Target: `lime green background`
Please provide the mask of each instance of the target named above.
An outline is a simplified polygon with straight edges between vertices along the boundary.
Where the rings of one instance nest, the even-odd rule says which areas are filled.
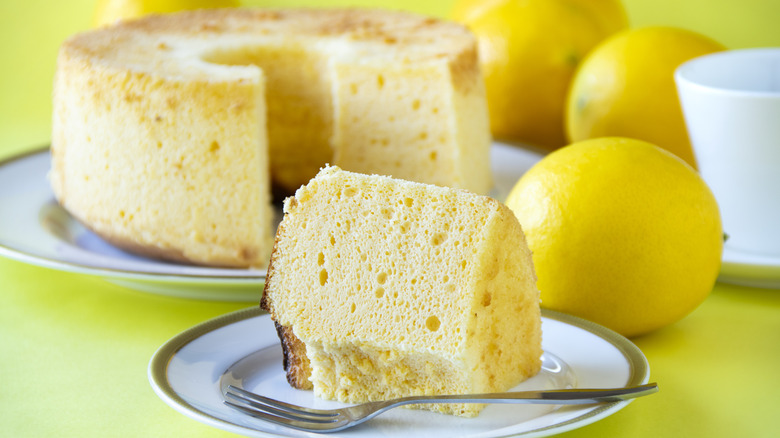
[[[0,258],[0,436],[19,437],[58,436],[88,437],[121,436],[167,437],[172,436],[208,437],[233,436],[183,416],[164,404],[153,392],[147,380],[146,367],[155,349],[174,335],[205,320],[256,303],[220,303],[155,296],[125,289],[92,277],[55,271]],[[670,327],[634,340],[649,358],[653,379],[662,387],[660,393],[635,402],[611,417],[564,435],[574,437],[771,437],[780,429],[780,379],[777,372],[780,361],[780,291],[756,289],[717,284],[709,298],[689,316]],[[0,158],[49,142],[51,81],[58,44],[68,35],[89,28],[94,0],[54,1],[29,0],[0,2]],[[633,25],[666,24],[689,28],[710,35],[732,48],[780,45],[778,22],[780,2],[772,0],[624,0]],[[267,5],[366,5],[396,7],[442,16],[450,9],[450,1],[351,1],[267,1]]]

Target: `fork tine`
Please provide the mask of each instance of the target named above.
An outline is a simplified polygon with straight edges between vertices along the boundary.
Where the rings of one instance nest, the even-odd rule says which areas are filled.
[[[257,394],[229,384],[225,394],[232,394],[233,397],[256,402],[265,405],[272,406],[281,410],[291,412],[307,415],[327,417],[338,415],[332,411],[326,411],[308,408],[287,403]]]
[[[293,420],[304,421],[309,421],[319,423],[331,423],[337,421],[338,412],[323,412],[293,405],[256,394],[230,385],[225,393],[225,396],[250,406],[267,414],[283,417]]]
[[[308,420],[297,420],[289,419],[268,414],[260,411],[253,408],[234,403],[228,400],[222,401],[228,406],[250,416],[255,417],[273,424],[308,432],[318,432],[322,433],[331,432],[335,432],[344,429],[354,424],[347,419],[342,417],[332,422],[322,423],[311,422]]]
[[[273,415],[267,413],[241,404],[235,403],[229,400],[223,400],[223,403],[250,416],[259,418],[266,421],[285,426],[290,426],[291,420],[281,417]]]
[[[247,406],[224,399],[223,403],[239,411],[251,416],[276,424],[301,430],[329,430],[337,426],[340,420],[326,420],[299,418],[294,417],[290,415],[281,416],[272,414],[251,406]]]
[[[265,419],[276,419],[279,421],[289,420],[299,422],[304,422],[308,424],[328,424],[339,421],[333,417],[329,418],[317,416],[310,416],[303,413],[295,413],[283,410],[267,405],[239,397],[234,394],[226,393],[226,397],[235,399],[236,402],[225,399],[224,402],[232,407],[236,408],[256,416],[261,416]]]

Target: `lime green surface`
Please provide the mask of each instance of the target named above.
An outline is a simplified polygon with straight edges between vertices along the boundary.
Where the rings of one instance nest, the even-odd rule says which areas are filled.
[[[157,398],[147,380],[147,365],[155,350],[175,334],[206,320],[256,303],[221,303],[155,296],[114,286],[100,279],[53,271],[0,258],[0,347],[0,372],[3,382],[0,392],[0,422],[4,437],[61,436],[95,437],[116,436],[166,437],[170,436],[213,437],[233,435],[202,424],[175,411]],[[574,437],[771,437],[780,427],[776,411],[780,407],[777,365],[780,361],[780,291],[717,285],[708,300],[689,316],[672,326],[634,340],[650,361],[651,381],[659,382],[660,393],[636,401],[604,420],[562,435]]]
[[[58,436],[89,437],[123,436],[164,437],[176,436],[203,437],[235,436],[182,416],[157,398],[147,380],[147,364],[157,347],[179,332],[205,320],[256,303],[222,303],[155,296],[115,286],[97,278],[54,271],[0,258],[0,436],[19,437]],[[695,312],[673,326],[634,340],[649,359],[652,379],[662,388],[658,394],[636,401],[611,417],[561,436],[574,437],[771,437],[780,429],[780,381],[777,371],[780,360],[780,291],[744,288],[718,284],[708,299]],[[58,44],[69,34],[89,28],[94,1],[83,0],[61,1],[0,1],[0,158],[49,142],[51,81]],[[769,0],[625,0],[633,25],[672,24],[704,32],[733,48],[780,45],[780,33],[776,25],[780,2]],[[451,1],[351,1],[327,2],[331,4],[395,6],[445,16]],[[268,5],[325,4],[317,1],[267,1]]]

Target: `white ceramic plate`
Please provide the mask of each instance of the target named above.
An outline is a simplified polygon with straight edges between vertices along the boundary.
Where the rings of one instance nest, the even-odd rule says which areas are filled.
[[[0,162],[0,255],[41,266],[72,272],[96,275],[116,284],[147,292],[191,298],[230,301],[259,302],[266,271],[258,270],[212,268],[170,263],[138,256],[120,250],[105,242],[72,218],[55,200],[47,179],[50,163],[49,149],[42,149]],[[540,158],[539,154],[517,147],[495,143],[491,154],[495,181],[494,196],[504,200],[518,178]]]
[[[745,252],[732,248],[725,244],[723,250],[722,263],[718,280],[724,283],[734,284],[743,286],[767,288],[780,289],[780,257],[775,257]]]
[[[311,392],[292,389],[287,383],[282,366],[282,355],[277,335],[270,317],[256,307],[223,316],[198,325],[174,337],[160,348],[151,359],[148,372],[150,382],[159,398],[182,414],[220,429],[252,437],[288,437],[319,436],[277,426],[238,412],[223,404],[222,389],[231,384],[281,400],[310,407],[325,408],[343,406],[339,403],[316,399]],[[543,310],[543,328],[544,368],[538,375],[518,386],[514,390],[615,387],[648,383],[649,369],[646,359],[639,349],[627,339],[601,326],[569,315]],[[466,419],[425,411],[395,409],[355,428],[327,435],[331,437],[478,437],[546,436],[581,427],[610,415],[627,405],[629,401],[606,404],[559,407],[547,405],[489,405],[477,418]]]

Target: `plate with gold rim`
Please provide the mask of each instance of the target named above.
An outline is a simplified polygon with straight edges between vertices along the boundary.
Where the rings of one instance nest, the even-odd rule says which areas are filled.
[[[315,408],[329,408],[345,406],[337,402],[317,399],[312,392],[293,389],[288,385],[282,366],[282,353],[273,323],[268,315],[256,307],[235,312],[204,322],[173,337],[156,351],[149,363],[148,378],[156,394],[173,409],[188,417],[216,428],[251,437],[309,437],[314,435],[278,426],[240,413],[223,404],[223,389],[231,383],[279,400]],[[618,387],[648,383],[650,371],[647,360],[638,347],[617,333],[589,321],[553,311],[542,310],[543,368],[539,374],[517,386],[512,390]],[[552,435],[584,426],[604,418],[627,406],[631,400],[605,404],[562,406],[542,405],[488,405],[477,418],[462,418],[426,411],[396,409],[352,429],[328,434],[332,437],[398,437],[419,436],[442,437],[536,437]]]
[[[118,285],[150,293],[189,298],[224,301],[255,302],[259,301],[266,271],[255,269],[226,269],[177,264],[143,257],[120,250],[100,238],[77,221],[56,202],[47,179],[50,163],[49,148],[40,148],[29,152],[0,161],[0,255],[35,265],[65,271],[97,276]],[[495,142],[491,154],[495,185],[492,195],[503,200],[520,176],[542,156],[531,150]]]

